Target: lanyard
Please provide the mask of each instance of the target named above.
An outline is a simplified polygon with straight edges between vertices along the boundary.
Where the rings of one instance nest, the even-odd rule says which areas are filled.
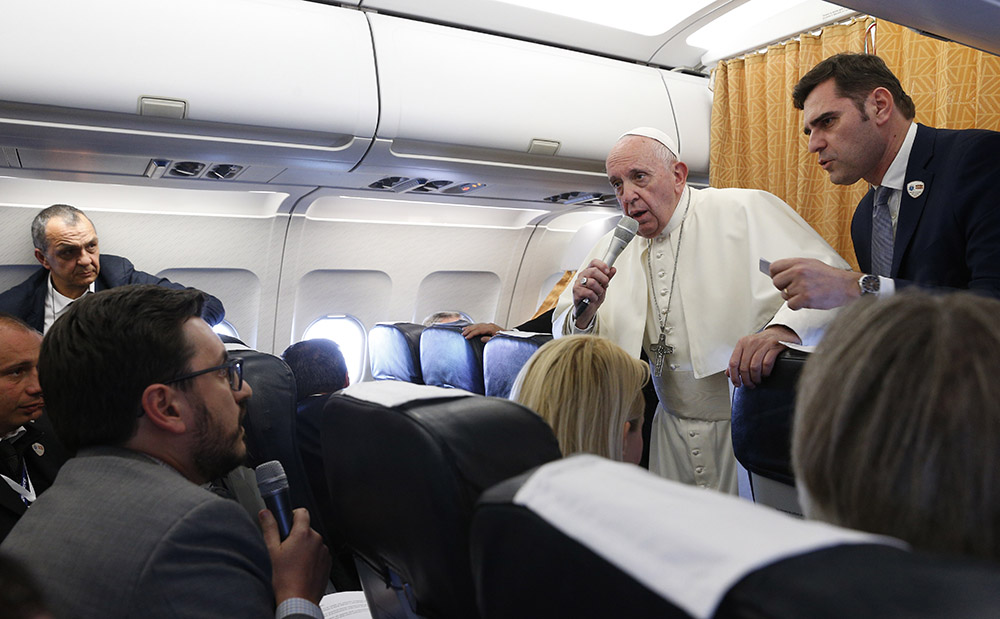
[[[5,475],[0,475],[3,479],[20,497],[26,507],[30,506],[32,502],[36,499],[36,494],[29,478],[26,465],[22,462],[22,471],[21,482],[19,483],[10,478]]]

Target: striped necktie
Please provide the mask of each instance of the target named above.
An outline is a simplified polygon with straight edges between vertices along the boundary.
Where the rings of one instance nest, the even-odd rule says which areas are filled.
[[[881,186],[876,190],[872,220],[871,255],[871,266],[872,274],[885,276],[889,276],[892,264],[894,236],[888,202],[890,196],[893,190],[889,187]]]

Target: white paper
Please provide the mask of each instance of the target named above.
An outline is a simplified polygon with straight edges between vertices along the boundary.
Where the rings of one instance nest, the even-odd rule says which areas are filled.
[[[373,619],[363,591],[344,591],[325,595],[321,600],[319,605],[323,613],[325,619]]]

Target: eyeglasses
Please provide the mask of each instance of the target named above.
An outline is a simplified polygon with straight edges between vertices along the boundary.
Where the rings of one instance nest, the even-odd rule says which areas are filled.
[[[162,384],[170,384],[184,381],[205,374],[215,371],[226,370],[229,385],[233,391],[240,391],[243,385],[243,378],[242,371],[244,358],[231,358],[224,364],[183,375],[164,382]]]

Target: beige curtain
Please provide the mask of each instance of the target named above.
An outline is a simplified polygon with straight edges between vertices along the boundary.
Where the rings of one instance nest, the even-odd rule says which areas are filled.
[[[822,59],[841,51],[875,51],[884,58],[917,104],[917,121],[935,127],[1000,129],[1000,59],[959,45],[940,42],[891,23],[878,21],[874,36],[868,31],[874,20],[866,17],[848,24],[827,27],[818,35],[802,35],[799,40],[769,47],[766,52],[721,62],[714,73],[714,96],[710,144],[711,184],[718,187],[745,187],[763,189],[781,197],[793,207],[850,263],[857,267],[850,236],[850,223],[856,204],[868,189],[864,180],[848,187],[834,186],[807,150],[807,140],[803,133],[801,112],[791,105],[791,90],[800,77]]]

